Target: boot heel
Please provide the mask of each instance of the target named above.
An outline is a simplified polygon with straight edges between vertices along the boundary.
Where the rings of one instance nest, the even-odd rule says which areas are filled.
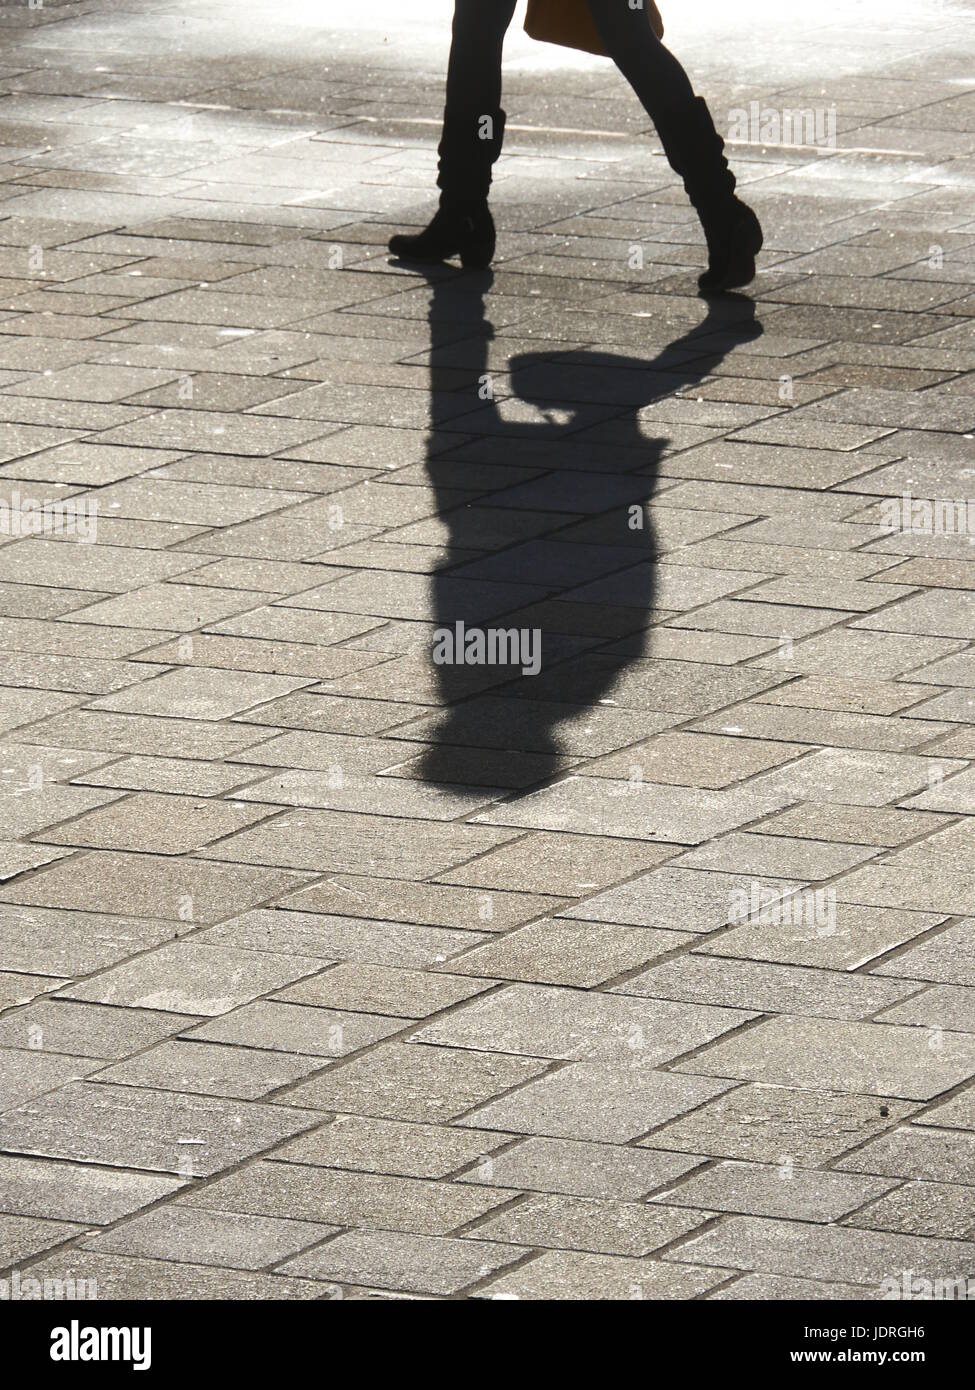
[[[493,258],[494,247],[485,243],[473,243],[467,246],[462,247],[459,254],[462,267],[468,270],[483,270],[489,267]]]
[[[483,270],[489,266],[494,256],[496,245],[496,230],[490,211],[486,206],[476,216],[471,218],[464,232],[459,251],[459,255],[463,268],[473,270]]]

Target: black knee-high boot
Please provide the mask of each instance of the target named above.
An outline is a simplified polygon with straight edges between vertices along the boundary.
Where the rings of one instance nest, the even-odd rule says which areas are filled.
[[[709,261],[708,269],[699,278],[699,287],[705,291],[719,291],[747,285],[755,276],[755,259],[763,243],[762,230],[755,212],[735,195],[736,180],[724,156],[724,143],[715,128],[704,98],[695,97],[692,102],[656,114],[654,120],[669,163],[683,179],[685,190],[699,217],[707,242]]]
[[[390,253],[400,258],[425,263],[439,263],[457,255],[466,269],[483,269],[489,265],[494,255],[496,240],[495,226],[487,202],[493,166],[501,154],[505,121],[504,111],[458,113],[448,108],[445,113],[443,135],[440,143],[438,185],[441,189],[440,206],[431,223],[418,235],[394,235],[389,242]]]

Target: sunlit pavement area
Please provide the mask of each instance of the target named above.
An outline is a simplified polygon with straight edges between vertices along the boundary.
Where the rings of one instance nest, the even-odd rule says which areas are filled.
[[[914,1296],[975,1275],[975,586],[973,490],[975,210],[973,10],[962,3],[662,4],[669,38],[710,103],[767,238],[754,293],[704,302],[695,293],[704,244],[638,103],[607,61],[541,48],[512,28],[505,95],[510,134],[493,195],[502,237],[493,276],[392,265],[386,237],[430,216],[450,5],[209,0],[20,4],[0,2],[0,640],[3,648],[0,788],[0,1279],[82,1280],[102,1298],[846,1299]],[[433,646],[460,623],[540,642],[540,669],[434,663]],[[798,137],[783,113],[813,113]]]

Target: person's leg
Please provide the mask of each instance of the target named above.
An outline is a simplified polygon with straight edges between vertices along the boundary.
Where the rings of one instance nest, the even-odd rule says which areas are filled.
[[[657,115],[667,110],[682,107],[694,100],[694,92],[689,78],[678,60],[655,34],[650,24],[646,7],[631,8],[630,0],[588,0],[589,9],[602,42],[619,69],[630,83],[651,119],[656,123]]]
[[[439,149],[438,186],[453,197],[486,198],[490,185],[492,167],[501,153],[505,118],[501,102],[503,41],[516,7],[516,0],[456,0],[447,78],[443,133]]]
[[[494,226],[487,204],[493,166],[501,152],[506,115],[500,106],[503,39],[514,13],[517,0],[455,0],[442,135],[439,146],[438,185],[441,191],[440,209],[429,226],[417,236],[394,236],[389,243],[392,253],[405,259],[436,263],[459,253],[465,266],[484,267],[493,257],[495,242]]]
[[[633,7],[633,0],[587,0],[591,14],[605,47],[653,120],[671,167],[681,176],[687,193],[700,218],[708,244],[709,268],[698,280],[702,289],[724,289],[748,283],[754,277],[754,259],[763,241],[756,214],[735,196],[735,179],[724,156],[724,142],[717,133],[704,99],[696,96],[682,65],[653,33],[645,6]]]

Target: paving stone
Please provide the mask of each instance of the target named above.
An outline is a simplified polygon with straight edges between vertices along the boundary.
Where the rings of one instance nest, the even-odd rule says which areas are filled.
[[[521,1257],[522,1251],[482,1240],[441,1238],[387,1231],[358,1231],[344,1233],[321,1249],[288,1261],[279,1272],[310,1276],[318,1279],[331,1278],[343,1283],[448,1295],[480,1281]]]
[[[0,1052],[0,1109],[7,1111],[35,1097],[56,1089],[77,1078],[82,1077],[98,1069],[98,1062],[90,1058],[42,1052],[38,1050],[26,1050],[3,1048]]]
[[[152,425],[139,421],[107,430],[99,438],[107,444],[141,447],[159,447],[186,450],[203,450],[224,447],[235,453],[269,456],[283,449],[315,438],[322,430],[311,422],[306,425],[281,419],[263,420],[252,415],[200,410],[192,412],[181,410],[159,410],[151,416]],[[171,302],[180,297],[178,293],[168,299],[174,318],[181,319],[190,309]],[[256,306],[247,312],[253,314],[261,312]],[[171,317],[168,309],[164,317]]]
[[[975,989],[958,986],[941,985],[924,989],[878,1015],[876,1021],[922,1026],[931,1029],[943,1029],[967,1033],[975,1032]]]
[[[848,1175],[832,1172],[817,1172],[795,1166],[790,1157],[774,1166],[724,1161],[683,1181],[652,1199],[654,1203],[813,1222],[832,1223],[890,1190],[888,1183],[878,1180],[847,1180]]]
[[[36,732],[43,732],[46,741],[56,744],[63,742],[69,746],[75,738],[89,747],[116,754],[129,753],[194,758],[229,756],[267,736],[264,730],[256,731],[243,726],[149,716],[114,714],[98,711],[74,711],[65,718],[57,717],[44,723]]]
[[[136,1210],[177,1192],[184,1184],[181,1180],[115,1169],[10,1155],[0,1155],[0,1202],[4,1210],[20,1214],[80,1223],[86,1226],[111,1223]]]
[[[284,686],[270,687],[270,681],[292,678],[292,690],[316,680],[334,680],[350,673],[375,666],[382,657],[340,649],[262,639],[194,633],[190,645],[185,638],[157,646],[144,655],[158,662],[192,668],[199,681],[199,715],[206,718],[206,704],[220,705],[222,697],[220,689],[213,689],[212,673],[247,672],[268,674],[268,685],[263,688],[282,690]],[[195,708],[198,692],[188,688],[176,701],[178,707]],[[257,683],[258,699],[262,692],[262,683]],[[921,739],[925,730],[921,727],[916,738]],[[144,689],[140,694],[147,697],[150,693]]]
[[[734,832],[681,854],[672,861],[673,868],[700,868],[729,872],[748,873],[764,877],[813,880],[827,879],[876,855],[876,848],[782,836],[762,832],[766,827],[758,825],[754,832]]]
[[[54,977],[22,973],[2,972],[0,976],[0,1009],[8,1009],[14,1006],[27,1003],[46,992],[52,991],[67,981]]]
[[[834,800],[847,805],[885,805],[895,799],[900,799],[919,787],[928,785],[935,761],[910,755],[868,753],[854,750],[822,749],[781,771],[765,774],[759,781],[763,789],[788,793],[791,801],[818,799],[827,803]],[[937,764],[945,775],[961,765],[946,760]]]
[[[335,1233],[336,1227],[323,1224],[201,1210],[170,1205],[131,1219],[82,1242],[80,1248],[101,1255],[117,1254],[130,1257],[258,1271],[277,1264]]]
[[[716,940],[701,944],[697,949],[705,953],[839,970],[854,970],[938,925],[938,914],[906,913],[843,903],[831,904],[824,898],[817,899],[801,894],[769,909],[762,907],[750,914],[751,918]]]
[[[84,1232],[85,1227],[60,1221],[43,1220],[22,1216],[0,1214],[0,1250],[5,1266],[15,1266],[48,1249]]]
[[[218,921],[298,886],[303,876],[280,869],[208,862],[183,857],[175,873],[172,859],[144,854],[137,855],[98,851],[51,866],[21,883],[7,884],[2,892],[6,901],[33,907],[51,907],[122,914],[143,913],[147,916],[201,923]]]
[[[309,1127],[310,1114],[282,1107],[190,1096],[125,1086],[75,1082],[0,1117],[0,1141],[7,1152],[187,1175],[209,1175]]]
[[[833,676],[839,673],[852,678],[894,678],[914,671],[919,667],[958,650],[957,642],[951,639],[934,637],[900,636],[844,628],[814,635],[796,645],[786,664],[779,654],[769,658],[756,658],[756,665],[767,663],[774,669],[813,675]]]
[[[296,1053],[306,1056],[333,1057],[343,1056],[402,1030],[403,1021],[362,1013],[348,1013],[301,1005],[261,1000],[236,1009],[231,1013],[195,1028],[189,1035],[192,1040],[219,1042]]]
[[[841,901],[869,903],[873,905],[898,909],[915,909],[923,906],[944,914],[965,914],[975,909],[975,889],[970,878],[962,872],[951,870],[935,859],[925,866],[884,864],[857,869],[837,883],[837,896]]]
[[[327,879],[282,900],[282,908],[354,916],[366,910],[372,918],[483,931],[503,931],[562,906],[565,899],[549,895],[525,894],[503,891],[478,891],[467,888],[400,880],[331,875]]]
[[[919,1278],[964,1278],[975,1254],[975,1249],[968,1243],[949,1240],[936,1240],[807,1223],[734,1216],[713,1229],[684,1243],[678,1253],[680,1261],[752,1270],[759,1266],[774,1273],[866,1285],[876,1287],[892,1277],[900,1288],[904,1270]]]
[[[948,1128],[975,1129],[975,1110],[973,1110],[973,1096],[971,1091],[965,1091],[933,1108],[925,1110],[918,1118],[918,1122]]]
[[[561,750],[569,756],[612,752],[680,721],[679,716],[670,713],[602,707],[588,708],[584,705],[537,700],[515,710],[509,701],[496,696],[486,695],[473,698],[453,712],[452,729],[454,741],[466,747],[512,749],[528,752],[538,751],[539,739],[533,732],[540,725],[546,728],[558,725]],[[426,716],[396,730],[400,736],[411,739],[440,738],[441,716]],[[615,833],[610,829],[603,832],[588,825],[584,827],[566,826],[572,833]],[[540,828],[559,830],[562,826],[544,826]]]
[[[0,881],[16,877],[20,874],[63,857],[67,851],[58,851],[41,847],[27,846],[10,841],[0,841]]]
[[[821,577],[824,561],[822,549],[810,546],[736,541],[717,537],[686,546],[686,556],[692,563],[717,565],[767,574],[773,572]],[[829,571],[839,579],[855,579],[871,576],[887,566],[878,564],[876,558],[865,552],[846,552],[833,550],[828,552]],[[790,456],[780,449],[762,448],[751,457],[757,480],[764,484],[776,467],[788,466]],[[679,466],[682,470],[708,472],[708,464],[693,463],[689,451]],[[807,452],[799,456],[803,468],[816,468],[820,458]],[[740,446],[733,451],[735,460],[742,456],[742,450]],[[849,456],[842,468],[848,471],[852,461]],[[676,460],[670,464],[671,471],[678,466]],[[792,455],[793,467],[799,461]]]
[[[907,597],[912,591],[905,585],[886,585],[882,588],[868,581],[850,580],[843,582],[831,575],[818,579],[784,577],[768,582],[754,595],[758,601],[789,605],[803,604],[867,612],[896,599]]]
[[[311,806],[333,810],[349,810],[381,816],[414,816],[429,820],[452,820],[460,812],[472,812],[489,805],[503,794],[502,788],[475,787],[469,789],[454,785],[449,802],[438,787],[400,777],[374,777],[369,774],[347,773],[339,769],[320,773],[316,771],[296,771],[269,778],[239,792],[242,801],[276,802],[278,806]]]
[[[191,1016],[130,1008],[124,1009],[81,1003],[56,998],[38,1000],[27,1007],[0,1017],[0,1044],[9,1047],[32,1048],[87,1057],[113,1059],[149,1047],[195,1021]]]
[[[724,926],[734,919],[742,893],[750,899],[753,888],[771,901],[786,897],[801,884],[787,879],[751,878],[738,874],[702,872],[667,865],[590,899],[561,915],[693,933],[706,933]]]
[[[929,1180],[947,1183],[969,1183],[975,1151],[975,1135],[967,1131],[912,1125],[892,1131],[873,1140],[851,1156],[841,1161],[841,1166],[850,1171]],[[931,1111],[926,1118],[936,1124],[936,1111]]]
[[[948,778],[941,784],[909,799],[905,804],[905,809],[910,809],[969,814],[975,813],[975,779],[970,768],[956,776]],[[949,759],[949,767],[953,765]]]
[[[975,839],[975,822],[971,818],[955,819],[952,824],[910,844],[898,848],[896,854],[890,856],[888,861],[900,865],[926,868],[937,862],[948,871],[971,852]]]
[[[796,798],[772,791],[757,793],[752,790],[715,792],[634,782],[621,792],[600,778],[570,777],[554,786],[476,816],[479,823],[535,829],[616,835],[623,837],[695,844],[776,810]]]
[[[683,660],[702,660],[714,664],[735,665],[749,657],[765,653],[775,648],[778,644],[769,638],[746,636],[721,632],[705,632],[680,628],[658,627],[654,629],[653,647],[656,655],[662,659]]]
[[[0,798],[0,834],[7,838],[25,837],[82,813],[92,807],[102,806],[115,800],[115,794],[53,784],[36,788],[28,786],[10,795]]]
[[[533,893],[564,892],[573,896],[599,889],[658,863],[671,852],[669,846],[584,835],[562,835],[536,832],[484,854],[469,864],[446,872],[440,876],[444,882]]]
[[[99,1075],[101,1079],[115,1084],[259,1101],[281,1087],[301,1080],[320,1066],[317,1058],[286,1056],[271,1051],[239,1046],[229,1047],[180,1039],[159,1045],[104,1069]]]
[[[953,733],[944,737],[938,741],[937,747],[939,752],[946,756],[970,758],[974,756],[975,740],[970,727],[962,726]]]
[[[892,847],[939,828],[945,822],[931,815],[894,809],[807,802],[770,817],[755,829],[757,834],[784,835],[881,847]]]
[[[274,1154],[274,1160],[308,1165],[419,1178],[444,1178],[478,1160],[482,1169],[490,1162],[485,1157],[502,1141],[494,1134],[439,1125],[426,1125],[352,1115],[339,1115],[330,1123],[281,1147]]]
[[[764,693],[758,703],[811,710],[838,711],[882,716],[896,714],[925,697],[926,687],[921,684],[913,685],[904,681],[888,681],[876,679],[852,679],[817,675],[802,677]]]
[[[473,857],[509,838],[505,832],[484,827],[358,814],[353,816],[331,811],[303,810],[223,840],[215,857],[233,862],[235,874],[244,865],[280,864],[289,868],[377,875],[381,877],[427,877]]]
[[[247,913],[207,932],[201,939],[206,944],[218,944],[252,950],[267,950],[284,954],[296,953],[318,958],[324,963],[337,960],[399,968],[418,968],[440,963],[485,939],[485,934],[400,923],[376,921],[353,917],[338,917],[276,909]]]
[[[448,1183],[280,1163],[259,1162],[196,1190],[185,1199],[190,1206],[226,1212],[263,1215],[346,1226],[360,1226],[428,1235],[448,1235],[508,1199],[509,1193]]]
[[[127,691],[95,702],[94,707],[136,714],[162,714],[168,717],[223,719],[239,713],[253,706],[289,693],[302,685],[300,679],[205,669],[184,669],[171,671]]]
[[[278,491],[270,493],[262,489],[224,486],[212,481],[205,485],[152,476],[143,476],[103,488],[100,495],[100,506],[122,517],[142,517],[155,520],[197,523],[203,526],[226,526],[301,500],[301,494]],[[194,390],[201,382],[198,374],[193,380]]]
[[[157,1009],[187,1015],[221,1015],[249,1000],[317,970],[319,962],[309,959],[281,956],[265,952],[248,952],[184,941],[167,945],[62,991],[65,997],[145,1009]]]
[[[778,1085],[750,1084],[734,1089],[657,1129],[644,1143],[652,1147],[770,1164],[789,1159],[802,1166],[817,1167],[890,1127],[898,1119],[909,1116],[917,1108],[899,1100],[877,1101],[860,1095],[792,1088]]]
[[[488,980],[460,978],[455,974],[440,976],[422,971],[351,962],[336,965],[322,973],[277,992],[273,998],[284,1002],[417,1019],[428,1016],[474,996],[491,986]]]
[[[729,1084],[708,1078],[685,1077],[641,1067],[626,1072],[609,1062],[576,1062],[475,1110],[459,1122],[511,1132],[607,1143],[624,1143],[721,1093]]]
[[[56,539],[32,538],[3,547],[0,557],[0,580],[115,593],[122,593],[190,570],[201,562],[199,557],[100,544],[66,546]]]
[[[911,987],[903,982],[884,982],[874,977],[747,960],[723,959],[723,951],[711,956],[707,945],[697,954],[684,954],[663,962],[612,987],[614,992],[660,999],[674,999],[696,1004],[718,1004],[765,1013],[805,1014],[809,1016],[852,1020],[871,1018],[879,1009],[892,1001],[891,984],[902,999]],[[883,1016],[886,1022],[915,1021],[893,1018],[896,1008]],[[736,932],[714,943],[716,950]]]
[[[975,710],[975,696],[965,690],[952,690],[926,701],[908,713],[910,718],[915,719],[923,726],[927,720],[939,720],[951,723],[970,723],[972,714]]]
[[[848,1218],[845,1224],[868,1229],[899,1232],[903,1234],[964,1239],[971,1236],[975,1228],[971,1187],[913,1179]]]
[[[89,1250],[71,1250],[48,1257],[31,1266],[31,1276],[39,1280],[52,1279],[71,1283],[75,1288],[95,1286],[99,1299],[134,1301],[220,1301],[311,1300],[329,1296],[329,1285],[312,1280],[217,1268],[213,1266],[111,1255],[101,1255]]]
[[[779,708],[770,703],[748,703],[737,706],[732,713],[711,716],[694,724],[694,729],[721,730],[731,727],[737,736],[758,742],[764,739],[791,739],[794,744],[779,746],[797,756],[805,751],[802,745],[829,745],[831,749],[847,748],[858,750],[902,752],[929,742],[938,735],[947,732],[946,724],[935,722],[940,716],[931,708],[929,719],[895,718],[827,709]],[[804,773],[806,769],[799,764],[795,771]],[[164,651],[158,651],[159,658],[164,659]],[[782,763],[788,759],[784,756],[777,760]]]
[[[975,1042],[964,1035],[946,1034],[942,1048],[932,1050],[920,1030],[861,1022],[832,1022],[826,1027],[814,1020],[783,1017],[764,1022],[726,1043],[719,1042],[681,1065],[689,1071],[711,1075],[723,1075],[787,1086],[824,1086],[841,1091],[924,1100],[930,1099],[975,1074]]]
[[[617,1198],[634,1201],[698,1166],[700,1158],[634,1148],[628,1145],[591,1143],[570,1140],[538,1137],[526,1139],[500,1152],[483,1157],[476,1167],[461,1176],[460,1181],[487,1182],[495,1186],[605,1199]]]
[[[447,1123],[487,1101],[544,1073],[548,1064],[537,1059],[441,1047],[433,1048],[389,1042],[340,1066],[334,1066],[312,1080],[288,1091],[287,1104],[405,1121]]]
[[[577,922],[564,919],[543,919],[493,940],[450,962],[451,971],[485,977],[592,988],[694,939],[685,933],[639,928],[628,928],[594,922]]]
[[[477,1226],[479,1235],[520,1245],[561,1248],[633,1256],[646,1255],[684,1235],[708,1219],[710,1213],[678,1211],[674,1208],[658,1208],[647,1204],[601,1201],[596,1199],[556,1194],[535,1194]]]
[[[199,584],[164,583],[149,585],[78,609],[72,616],[75,622],[113,626],[191,631],[209,622],[224,618],[256,606],[263,597],[262,593],[206,587]]]
[[[881,1299],[885,1296],[882,1290],[844,1283],[818,1281],[775,1275],[745,1274],[705,1295],[707,1301],[748,1301],[767,1302],[790,1301],[844,1301]]]
[[[99,695],[130,686],[147,675],[147,668],[136,663],[100,659],[96,657],[89,659],[51,653],[30,654],[14,652],[8,654],[5,666],[5,676],[11,685],[33,688],[52,687],[66,692]]]
[[[249,778],[249,769],[195,759],[142,756],[120,758],[107,766],[81,776],[78,780],[94,785],[127,790],[195,797],[217,796],[236,787]]]
[[[726,599],[685,614],[675,621],[688,630],[709,630],[713,628],[732,633],[778,639],[782,647],[768,647],[762,663],[773,670],[778,661],[784,671],[791,670],[788,643],[835,625],[839,618],[851,616],[836,607],[816,608]],[[759,522],[741,534],[756,533],[768,523]],[[782,520],[777,517],[773,525],[778,529]],[[730,698],[720,702],[723,706],[733,703]],[[687,711],[702,714],[703,709]]]
[[[330,546],[334,548],[350,542],[356,537],[366,538],[378,528],[344,522],[340,529],[335,529],[332,505],[324,498],[292,506],[287,512],[259,518],[213,533],[199,543],[200,553],[242,559],[273,559],[290,563],[317,562]],[[382,617],[387,615],[367,606],[348,606],[341,611],[363,616]],[[315,607],[308,594],[301,594],[301,608]],[[219,617],[229,616],[234,610],[229,609]]]
[[[369,735],[403,722],[404,718],[416,717],[424,712],[421,705],[412,706],[393,701],[371,700],[367,701],[315,691],[303,690],[248,711],[248,724],[264,724],[329,733]],[[250,743],[259,741],[252,737]]]
[[[965,650],[953,655],[949,655],[925,665],[917,674],[917,680],[919,684],[923,682],[936,685],[968,687],[975,683],[975,673],[970,652]]]
[[[428,1023],[413,1035],[416,1043],[466,1047],[565,1060],[610,1058],[647,1068],[690,1050],[747,1021],[751,1015],[735,1010],[650,1001],[593,993],[583,996],[569,989],[515,983],[491,995],[466,1003],[439,1021]]]
[[[646,744],[593,762],[588,770],[595,776],[638,778],[651,782],[720,790],[766,769],[788,761],[803,751],[802,746],[756,740],[741,741],[730,737],[666,731],[657,735]]]
[[[93,913],[69,913],[43,908],[29,908],[0,904],[0,945],[5,960],[12,970],[70,977],[106,967],[168,939],[173,935],[172,927],[162,922]]]
[[[625,708],[670,711],[685,715],[702,715],[713,709],[732,704],[778,682],[753,670],[697,663],[637,660],[630,663],[611,688],[614,701]],[[601,692],[606,683],[606,657],[583,656],[547,676],[543,674],[535,678],[531,697],[541,699],[564,698],[568,690],[578,702],[587,701],[590,686]],[[572,592],[579,601],[612,602],[612,595],[591,593],[592,585]],[[684,579],[683,571],[690,573],[690,566],[674,566],[677,576]],[[667,599],[661,594],[659,601],[666,607]],[[684,606],[679,600],[671,606]]]
[[[509,1274],[503,1274],[483,1287],[479,1296],[492,1299],[569,1300],[690,1300],[728,1277],[727,1270],[672,1266],[662,1261],[617,1257],[569,1251],[548,1251]]]
[[[211,630],[217,633],[290,642],[329,644],[375,630],[378,624],[349,615],[267,606],[215,624]],[[318,573],[313,569],[305,582],[314,583]]]
[[[148,793],[138,793],[91,812],[76,816],[70,824],[41,832],[49,843],[115,850],[140,850],[165,854],[189,853],[276,812],[277,808],[244,805],[238,802]]]
[[[972,624],[970,594],[963,590],[939,589],[909,597],[882,612],[860,620],[854,625],[894,632],[967,638],[971,639],[975,634]]]

